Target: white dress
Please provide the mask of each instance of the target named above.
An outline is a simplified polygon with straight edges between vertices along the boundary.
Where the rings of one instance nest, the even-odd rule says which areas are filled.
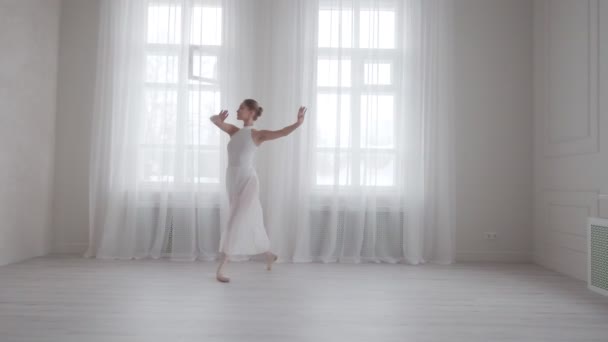
[[[220,242],[220,251],[229,256],[247,256],[259,254],[269,251],[269,240],[264,226],[262,209],[259,199],[259,183],[254,164],[257,147],[253,141],[251,127],[244,127],[232,136],[227,146],[229,162],[226,172],[226,186],[230,205],[228,221],[222,232]]]

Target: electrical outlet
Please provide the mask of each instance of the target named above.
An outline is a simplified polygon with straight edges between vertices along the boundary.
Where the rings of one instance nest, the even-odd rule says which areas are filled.
[[[485,239],[490,240],[498,239],[497,238],[497,233],[495,232],[485,232]]]

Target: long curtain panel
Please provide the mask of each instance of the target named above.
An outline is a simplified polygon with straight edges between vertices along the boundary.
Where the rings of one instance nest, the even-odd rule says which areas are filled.
[[[315,1],[243,0],[106,1],[102,2],[97,87],[91,167],[91,238],[88,256],[120,258],[168,257],[187,260],[216,258],[220,231],[225,225],[226,208],[224,175],[227,137],[211,124],[207,117],[225,107],[234,115],[240,100],[253,96],[266,108],[256,125],[262,128],[277,129],[293,123],[298,105],[310,106],[307,122],[288,138],[263,144],[258,151],[258,169],[265,220],[272,248],[284,262],[349,262],[372,261],[420,263],[429,261],[447,263],[452,262],[451,157],[450,0],[326,0]]]

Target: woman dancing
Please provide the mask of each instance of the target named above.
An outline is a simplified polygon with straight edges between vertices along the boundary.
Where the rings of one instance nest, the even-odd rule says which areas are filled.
[[[221,282],[230,282],[229,278],[221,272],[231,256],[248,256],[260,254],[265,254],[267,269],[271,270],[273,262],[277,260],[277,256],[270,251],[270,245],[263,221],[262,208],[259,199],[259,184],[254,164],[256,148],[264,142],[286,136],[292,132],[303,123],[307,107],[300,107],[294,124],[275,131],[253,129],[253,123],[262,115],[263,109],[254,99],[246,99],[241,103],[237,112],[237,119],[243,121],[243,128],[239,128],[224,121],[228,116],[228,111],[224,110],[209,119],[216,125],[231,136],[227,147],[228,153],[228,166],[226,172],[226,186],[229,199],[230,209],[228,223],[221,235],[219,251],[220,255],[219,264],[216,275],[217,280]]]

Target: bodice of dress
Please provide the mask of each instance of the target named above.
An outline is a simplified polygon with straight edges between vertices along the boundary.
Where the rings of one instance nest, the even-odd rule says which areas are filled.
[[[228,156],[228,166],[233,167],[249,167],[254,166],[255,158],[255,154],[257,147],[254,142],[252,136],[252,131],[251,127],[244,127],[232,136],[227,146]]]

